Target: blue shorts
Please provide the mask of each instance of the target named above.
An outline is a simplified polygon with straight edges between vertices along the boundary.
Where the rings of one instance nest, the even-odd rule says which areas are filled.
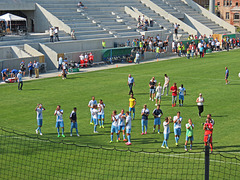
[[[93,119],[94,125],[98,125],[98,120],[94,118]]]
[[[150,89],[150,94],[154,94],[155,93],[155,89]]]
[[[148,120],[143,120],[142,118],[142,123],[141,121],[142,126],[147,126],[148,124]]]
[[[225,79],[228,79],[228,76],[225,76]]]
[[[164,134],[164,140],[168,140],[169,136],[169,134]]]
[[[193,136],[190,137],[186,136],[186,141],[190,141],[188,140],[193,141],[194,140]]]
[[[174,134],[180,136],[181,134],[181,129],[179,128],[175,129],[174,130]]]
[[[60,128],[59,127],[63,128],[64,126],[64,122],[62,121],[58,121],[60,122],[56,122],[56,128]]]
[[[42,126],[42,119],[37,119],[37,122],[38,126]]]
[[[135,107],[131,108],[130,106],[129,108],[129,109],[130,114],[132,110],[133,112],[134,114],[135,112]]]
[[[179,95],[179,100],[184,100],[184,95]]]
[[[78,127],[77,122],[71,122],[71,128],[77,128]]]
[[[105,117],[105,115],[104,114],[100,115],[99,113],[98,118],[98,120],[104,119]]]
[[[158,118],[154,118],[154,125],[161,125],[161,121],[160,117],[156,117]]]
[[[127,128],[126,131],[127,134],[130,134],[131,132],[131,128]]]
[[[122,132],[125,128],[125,125],[120,126],[122,125],[118,125],[118,131],[122,130]]]
[[[118,127],[112,125],[111,128],[111,133],[115,133],[113,132],[118,133]]]

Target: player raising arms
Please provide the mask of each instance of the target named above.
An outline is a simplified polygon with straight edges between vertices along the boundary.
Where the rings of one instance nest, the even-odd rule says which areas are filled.
[[[143,107],[143,108],[141,112],[142,118],[141,122],[142,126],[142,131],[141,135],[143,135],[144,133],[144,125],[145,127],[145,135],[146,133],[147,135],[148,120],[149,112],[149,108],[148,110],[146,103]]]
[[[127,110],[126,115],[126,122],[125,129],[127,134],[128,142],[124,144],[129,145],[131,145],[131,139],[130,141],[131,137],[131,134],[130,136],[131,132],[131,121],[132,119],[130,115],[129,117],[129,113]]]
[[[113,141],[113,133],[115,132],[117,134],[117,138],[116,142],[118,142],[119,135],[118,134],[118,117],[117,112],[115,109],[112,113],[111,118],[112,125],[111,126],[111,139],[110,143],[114,142]]]
[[[58,137],[60,137],[59,127],[63,128],[62,129],[62,137],[65,137],[64,133],[64,129],[63,114],[63,110],[62,110],[60,105],[57,105],[57,107],[54,114],[56,117],[56,126],[58,134]]]
[[[190,150],[192,150],[192,142],[194,138],[193,139],[193,134],[194,124],[193,124],[191,119],[189,119],[187,124],[186,125],[186,138],[185,147],[185,151],[188,151],[187,146],[188,141],[190,140]]]
[[[178,142],[181,134],[181,127],[182,117],[180,116],[180,112],[177,112],[177,116],[174,116],[173,120],[174,124],[174,132],[175,136],[176,146],[178,146]]]
[[[94,125],[94,133],[98,133],[98,131],[96,131],[98,123],[98,119],[97,121],[98,117],[98,114],[97,105],[93,104],[95,105],[93,105],[92,114]]]
[[[123,141],[127,141],[125,137],[125,121],[126,117],[124,111],[124,109],[122,109],[120,114],[118,114],[118,136],[119,136],[118,140],[120,141],[120,132],[122,129],[123,133]]]
[[[78,108],[74,107],[72,112],[71,113],[69,119],[70,117],[71,123],[70,136],[72,136],[72,129],[75,128],[76,130],[77,136],[79,136],[78,132],[77,117],[77,112],[76,114],[77,109]]]
[[[167,144],[167,141],[169,137],[170,132],[169,123],[172,122],[171,119],[171,117],[166,117],[164,122],[163,123],[164,131],[163,132],[164,136],[164,140],[162,146],[160,147],[165,148],[165,145],[168,150],[169,148]]]
[[[103,99],[100,99],[98,105],[98,117],[100,128],[104,128],[104,120],[105,116],[104,111],[105,105],[102,100]],[[101,122],[102,119],[102,124]]]
[[[161,117],[163,114],[162,110],[160,108],[160,104],[158,104],[156,110],[155,108],[153,112],[154,120],[154,124],[153,133],[155,133],[156,124],[157,126],[158,124],[158,134],[160,134],[160,129],[161,121]]]
[[[36,133],[37,135],[39,130],[40,134],[41,136],[42,134],[41,130],[43,117],[42,115],[42,111],[46,110],[45,109],[42,105],[43,104],[37,104],[37,108],[36,106],[35,110],[37,113],[37,120],[38,128],[36,129]]]
[[[208,143],[210,144],[211,152],[211,153],[213,152],[212,137],[213,130],[213,126],[210,122],[211,119],[209,118],[207,118],[207,121],[204,125],[203,130],[205,130],[204,137],[204,142],[206,147]]]

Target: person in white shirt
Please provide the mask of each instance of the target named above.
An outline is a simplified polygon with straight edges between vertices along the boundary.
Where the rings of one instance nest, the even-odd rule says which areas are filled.
[[[163,75],[165,76],[165,82],[164,83],[162,95],[164,95],[165,91],[165,89],[167,89],[167,93],[166,96],[168,96],[169,89],[169,85],[170,79],[167,75],[168,74]]]
[[[55,27],[54,32],[55,37],[55,41],[60,41],[59,38],[58,33],[58,29],[59,28]]]
[[[59,58],[58,65],[59,63],[58,71],[63,68],[62,67],[63,60],[61,55]]]
[[[75,31],[76,30],[72,30],[71,34],[71,38],[74,40],[76,40]]]
[[[102,100],[103,99],[100,99],[98,105],[98,110],[99,114],[98,112],[98,117],[100,128],[104,128],[104,120],[105,116],[104,111],[105,105]],[[101,121],[102,119],[102,123]]]
[[[166,117],[164,122],[163,123],[164,131],[163,132],[164,136],[164,140],[162,146],[160,147],[165,148],[165,145],[168,150],[169,148],[167,144],[167,141],[169,137],[170,131],[169,124],[171,121],[171,117]]]
[[[135,56],[135,60],[136,58],[135,64],[138,63],[139,65],[140,61],[140,54],[137,50],[137,52]]]
[[[161,98],[162,88],[161,83],[159,82],[157,87],[156,90],[156,103],[155,106],[157,106],[157,104],[161,105],[160,104],[161,102]],[[158,100],[160,102],[158,103],[157,103]]]
[[[186,94],[186,90],[183,86],[183,84],[180,85],[182,86],[178,88],[179,100],[179,106],[183,106],[184,98],[184,97]]]
[[[125,137],[125,122],[126,116],[124,112],[124,108],[123,110],[122,108],[121,113],[118,114],[118,132],[119,138],[118,139],[120,142],[120,133],[122,129],[123,132],[123,141],[127,141]]]
[[[92,99],[89,101],[88,106],[90,108],[90,112],[91,116],[90,124],[93,125],[93,123],[92,120],[93,122],[92,112],[91,112],[93,108],[94,105],[97,105],[97,101],[95,100],[95,96],[92,96]]]
[[[129,113],[127,110],[126,115],[126,123],[125,128],[127,135],[128,142],[124,144],[128,145],[131,145],[131,123],[132,119],[130,115],[129,117]]]
[[[94,133],[99,133],[95,130],[97,129],[98,122],[97,118],[98,120],[98,114],[97,105],[95,104],[94,103],[93,107],[92,111],[91,111],[94,124]]]
[[[36,129],[36,133],[37,135],[39,130],[40,134],[41,136],[42,134],[41,130],[43,118],[42,113],[43,110],[44,112],[45,108],[41,105],[43,104],[37,104],[37,108],[36,106],[35,110],[37,113],[37,120],[38,128]]]
[[[202,93],[200,93],[199,96],[196,101],[197,103],[198,108],[199,112],[198,114],[201,119],[201,115],[204,109],[203,107],[204,99],[202,96]]]
[[[62,110],[60,105],[58,105],[54,113],[54,114],[56,117],[56,126],[58,134],[58,137],[60,137],[59,127],[63,128],[62,129],[62,137],[65,137],[64,133],[64,129],[63,114],[63,110]]]
[[[111,138],[110,143],[114,142],[113,141],[113,133],[116,133],[117,134],[117,138],[116,142],[119,142],[118,137],[119,139],[118,130],[118,117],[117,112],[115,109],[112,113],[111,118],[112,123],[111,128]]]
[[[181,127],[182,117],[180,116],[180,112],[177,112],[177,116],[174,116],[173,120],[174,124],[174,132],[175,136],[176,146],[178,146],[178,142],[181,134]]]
[[[53,28],[50,28],[49,32],[50,36],[50,42],[53,42],[53,38],[54,34]]]

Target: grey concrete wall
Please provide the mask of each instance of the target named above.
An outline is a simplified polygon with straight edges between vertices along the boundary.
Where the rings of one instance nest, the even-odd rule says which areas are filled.
[[[39,51],[44,54],[45,58],[45,61],[47,70],[52,70],[57,68],[58,66],[58,53],[53,50],[45,45],[46,44],[41,44],[40,42],[39,47]]]
[[[22,58],[31,57],[31,56],[19,48],[15,46],[11,46],[11,48],[13,52],[14,57],[17,58]]]
[[[0,47],[0,60],[4,59],[8,59],[13,58],[12,50],[11,47]]]
[[[43,54],[42,53],[38,51],[30,45],[26,44],[24,44],[24,51],[25,51],[31,55],[36,57],[37,56],[43,56]]]
[[[102,50],[95,50],[93,51],[86,51],[72,52],[64,53],[64,58],[65,56],[68,60],[69,61],[73,61],[77,62],[81,60],[80,59],[79,57],[81,53],[87,53],[92,52],[94,56],[94,62],[97,62],[102,61]]]
[[[13,0],[9,0],[6,2],[0,2],[0,9],[3,11],[11,11],[9,10],[13,11],[30,10],[35,10],[35,3],[33,2],[23,3],[19,3]]]
[[[40,9],[36,4],[34,15],[34,31],[39,33],[43,33],[47,30],[49,30],[51,25],[50,24],[46,16],[45,17],[43,13]]]

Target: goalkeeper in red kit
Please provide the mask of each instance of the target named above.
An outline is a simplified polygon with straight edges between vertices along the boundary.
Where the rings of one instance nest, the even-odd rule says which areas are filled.
[[[211,149],[211,153],[213,152],[212,137],[213,130],[213,126],[210,122],[211,119],[209,118],[207,118],[206,123],[204,125],[203,130],[205,130],[204,137],[204,142],[206,147],[208,143],[209,144]]]

